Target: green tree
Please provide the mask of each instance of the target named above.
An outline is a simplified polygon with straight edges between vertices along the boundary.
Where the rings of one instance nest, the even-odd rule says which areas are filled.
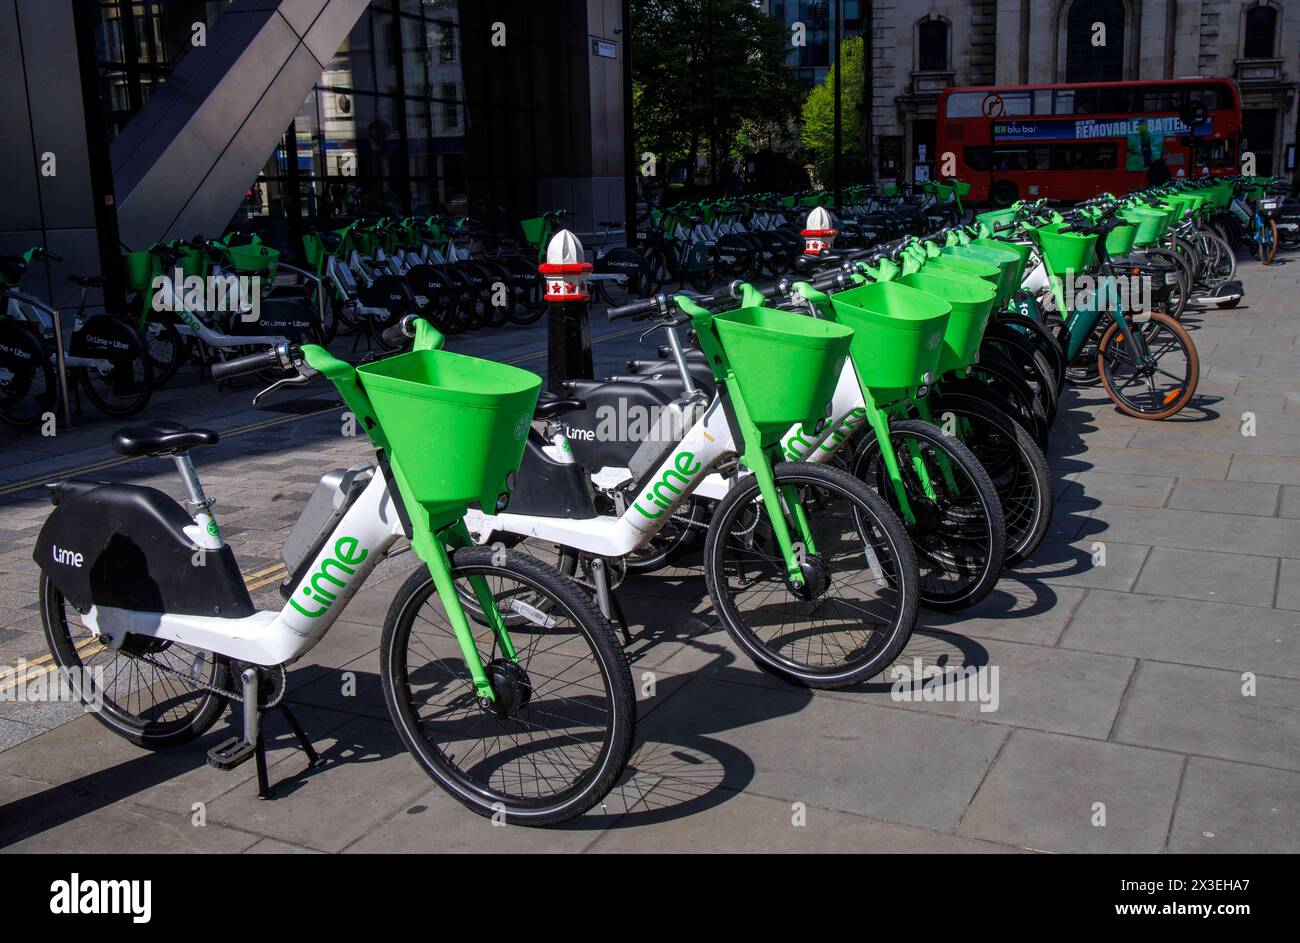
[[[698,155],[707,154],[715,174],[732,151],[739,131],[747,124],[790,122],[797,113],[800,95],[798,84],[784,64],[789,51],[784,26],[748,0],[632,0],[632,46],[634,127],[638,161],[643,153],[653,153],[660,175],[671,161],[686,159],[692,183]]]
[[[842,41],[840,48],[843,95],[841,102],[841,157],[843,172],[846,179],[862,176],[865,170],[860,133],[864,58],[862,37],[854,37]],[[834,72],[831,68],[824,80],[810,92],[803,105],[801,141],[811,154],[820,179],[825,186],[830,184],[834,155],[834,101],[836,92]]]

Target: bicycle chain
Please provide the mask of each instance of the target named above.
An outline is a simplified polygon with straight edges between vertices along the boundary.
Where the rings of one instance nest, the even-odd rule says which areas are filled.
[[[180,678],[192,687],[227,698],[238,703],[244,703],[242,693],[228,691],[217,686],[192,678],[189,674],[158,662],[143,654],[132,656],[165,672]],[[276,697],[260,706],[264,711],[279,705],[287,692],[287,672],[282,664],[272,669],[259,669],[278,673],[278,683],[275,688]]]

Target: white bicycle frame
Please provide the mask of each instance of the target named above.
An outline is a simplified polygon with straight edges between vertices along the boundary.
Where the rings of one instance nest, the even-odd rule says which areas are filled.
[[[577,520],[506,512],[490,515],[471,509],[465,517],[465,524],[476,543],[487,544],[498,534],[509,534],[546,540],[601,557],[622,557],[644,546],[672,517],[675,510],[691,495],[718,464],[737,455],[735,440],[719,398],[715,396],[701,417],[676,444],[629,505],[619,516],[603,515]]]
[[[119,648],[128,634],[170,641],[266,667],[290,664],[311,650],[323,637],[376,566],[387,556],[395,541],[405,533],[383,475],[376,473],[365,489],[339,521],[279,612],[260,610],[242,619],[140,611],[94,606],[80,619],[109,648]],[[221,549],[222,538],[209,536],[206,508],[195,516],[194,529],[185,529],[194,542],[196,557],[201,560],[203,551]],[[201,566],[196,566],[195,579],[202,579]]]

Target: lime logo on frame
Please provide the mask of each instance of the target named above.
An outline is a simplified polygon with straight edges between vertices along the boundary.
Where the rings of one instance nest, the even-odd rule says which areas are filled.
[[[348,585],[346,577],[351,577],[359,565],[368,557],[368,550],[361,548],[356,538],[343,536],[336,541],[333,548],[333,556],[327,556],[313,575],[301,585],[300,595],[321,607],[310,612],[300,604],[297,598],[290,598],[289,605],[308,618],[316,618],[324,614],[337,598],[337,592],[328,587],[344,588]],[[330,573],[332,566],[338,573]]]
[[[677,497],[681,495],[683,487],[689,484],[691,477],[701,470],[702,465],[691,451],[683,451],[675,455],[656,483],[644,494],[642,499],[633,502],[633,507],[647,519],[652,520],[659,518],[665,511],[671,508]],[[653,514],[641,507],[639,501],[643,499],[659,509]],[[672,477],[680,480],[682,487],[678,486],[671,481]]]

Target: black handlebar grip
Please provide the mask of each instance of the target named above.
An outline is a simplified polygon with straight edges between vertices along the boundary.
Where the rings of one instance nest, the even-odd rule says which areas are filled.
[[[238,358],[213,364],[211,368],[211,374],[214,382],[218,382],[238,376],[281,366],[279,355],[274,347],[266,350]]]
[[[385,329],[381,333],[381,340],[387,346],[392,347],[398,345],[407,338],[406,326],[408,318],[414,318],[414,315],[409,315],[400,319],[394,324]]]
[[[628,318],[637,318],[646,316],[659,310],[661,299],[665,296],[659,295],[649,299],[633,302],[620,306],[612,307],[607,310],[607,316],[610,321]]]

